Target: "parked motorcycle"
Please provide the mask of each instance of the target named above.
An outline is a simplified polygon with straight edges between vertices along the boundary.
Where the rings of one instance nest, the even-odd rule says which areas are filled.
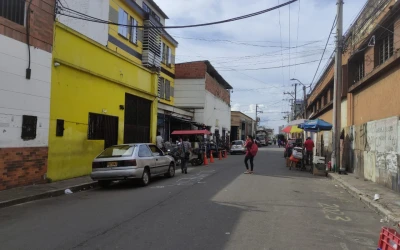
[[[201,148],[197,148],[192,150],[191,159],[188,161],[190,162],[192,166],[199,166],[203,164],[203,150]]]
[[[168,149],[167,150],[166,154],[172,156],[174,158],[176,166],[180,166],[181,164],[181,159],[179,151],[177,146],[175,145]]]

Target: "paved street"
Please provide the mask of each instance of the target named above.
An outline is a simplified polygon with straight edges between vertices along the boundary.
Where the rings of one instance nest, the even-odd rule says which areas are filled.
[[[206,167],[191,168],[188,175],[177,174],[173,179],[159,178],[145,188],[134,186],[129,183],[120,184],[106,190],[99,189],[43,200],[6,208],[0,210],[0,249],[19,249],[184,249],[330,249],[335,250],[376,249],[382,217],[373,212],[325,177],[314,177],[309,173],[287,170],[284,165],[282,149],[273,147],[261,148],[255,160],[255,175],[244,175],[243,155],[235,155]]]

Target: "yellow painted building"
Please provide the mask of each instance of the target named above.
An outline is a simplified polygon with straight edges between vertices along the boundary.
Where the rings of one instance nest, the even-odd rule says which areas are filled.
[[[64,18],[55,23],[54,37],[51,98],[48,168],[47,176],[52,181],[61,180],[86,175],[91,172],[91,162],[105,147],[119,143],[146,142],[155,142],[157,126],[158,101],[173,104],[173,97],[161,101],[160,94],[173,93],[174,81],[173,65],[176,43],[166,32],[160,29],[148,29],[100,24]],[[70,4],[69,8],[82,11],[83,13],[100,19],[140,26],[147,25],[159,26],[159,22],[155,21],[155,12],[160,13],[158,7],[154,13],[132,1],[122,0],[99,0],[95,8],[80,9],[79,5]],[[164,45],[169,46],[169,57],[165,64],[161,63]],[[164,81],[164,93],[160,92],[160,79],[169,80],[168,90],[166,90]],[[101,10],[93,14],[93,10]],[[167,17],[163,13],[162,18]]]

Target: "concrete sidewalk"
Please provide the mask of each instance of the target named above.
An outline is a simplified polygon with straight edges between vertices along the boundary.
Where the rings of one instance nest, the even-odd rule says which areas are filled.
[[[370,181],[365,180],[360,178],[354,174],[340,175],[336,173],[329,173],[329,177],[334,180],[356,198],[362,201],[371,208],[385,217],[384,219],[393,224],[397,226],[400,222],[400,193],[395,192],[385,187]],[[378,193],[380,197],[379,200],[374,201],[374,195]]]
[[[92,181],[89,176],[80,177],[57,182],[21,187],[0,191],[0,208],[6,207],[27,202],[35,200],[64,195],[66,189],[70,189],[73,192],[90,189],[96,187],[97,187],[97,182]]]

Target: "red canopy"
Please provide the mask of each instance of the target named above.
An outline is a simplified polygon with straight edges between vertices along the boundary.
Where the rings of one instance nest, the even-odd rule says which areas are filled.
[[[207,130],[176,130],[172,132],[172,135],[202,135],[206,134],[207,135],[212,134]]]

